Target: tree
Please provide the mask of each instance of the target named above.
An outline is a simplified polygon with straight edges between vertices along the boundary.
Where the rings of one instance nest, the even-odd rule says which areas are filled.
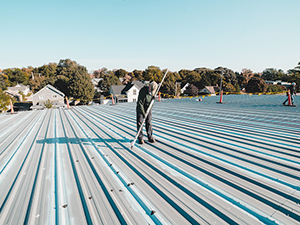
[[[282,70],[280,68],[279,70],[272,68],[269,68],[265,69],[262,73],[261,78],[263,78],[265,80],[269,80],[273,81],[278,80],[284,80],[286,76]]]
[[[35,77],[33,78],[35,79],[30,79],[29,82],[30,88],[31,86],[31,91],[34,93],[38,92],[40,90],[47,85],[46,81],[46,77],[44,76],[37,76]]]
[[[296,92],[300,92],[300,62],[297,64],[299,65],[294,68],[295,69],[288,70],[288,76],[289,74],[288,82],[292,83],[293,82],[297,83],[296,84]]]
[[[68,83],[70,82],[68,81],[71,80],[67,77],[63,75],[58,75],[56,78],[55,83],[52,85],[62,92],[67,96],[73,96],[70,93],[70,88],[73,88],[68,85],[72,85]]]
[[[225,92],[233,92],[237,89],[230,83],[227,83],[225,80],[222,84],[222,90]]]
[[[269,84],[268,86],[267,84],[267,91],[265,92],[283,92],[283,90],[282,86],[276,84],[276,85]]]
[[[18,68],[15,68],[11,69],[7,69],[3,70],[3,73],[7,76],[8,80],[9,81],[8,86],[14,86],[18,83],[22,84],[27,85],[29,80],[29,75],[25,72]]]
[[[170,72],[168,72],[163,83],[161,88],[161,92],[166,94],[173,95],[175,94],[175,85],[176,79],[174,75],[174,73]],[[164,73],[166,72],[165,70]]]
[[[246,76],[245,78],[241,72],[241,74],[237,72],[235,72],[237,79],[238,83],[237,85],[239,86],[239,90],[241,87],[242,89],[246,87],[244,86],[246,86],[248,82],[246,78]]]
[[[235,73],[230,69],[223,67],[219,67],[214,70],[214,71],[220,75],[222,74],[222,70],[223,72],[223,80],[228,83],[233,85],[233,86],[239,83],[238,82],[238,81],[236,73]]]
[[[94,87],[88,74],[86,73],[79,73],[83,71],[77,71],[73,72],[69,81],[68,82],[68,87],[69,95],[75,98],[76,99],[87,102],[92,100],[94,96]]]
[[[162,72],[159,67],[152,66],[148,66],[148,68],[144,71],[143,76],[144,80],[150,81],[154,81],[158,83],[162,80],[163,76]]]
[[[200,82],[202,81],[201,79],[201,75],[196,71],[187,70],[183,69],[185,70],[181,70],[180,69],[179,74],[183,83],[187,83],[192,84],[198,88],[200,88],[197,86],[200,86]]]
[[[0,91],[8,89],[7,88],[8,82],[9,82],[6,75],[4,74],[0,74]]]
[[[116,76],[119,78],[125,77],[125,76],[128,72],[126,70],[122,69],[119,69],[115,71],[114,74]]]
[[[37,71],[34,72],[38,75],[42,75],[48,78],[52,77],[56,77],[57,75],[57,63],[50,63],[48,64],[46,66],[46,64],[40,67],[38,67]]]
[[[5,93],[0,90],[0,112],[6,112],[8,109],[8,107],[6,107],[10,104],[10,100],[9,96],[5,94]]]
[[[196,71],[200,76],[201,77],[200,82],[195,82],[194,84],[200,89],[204,88],[206,86],[215,86],[219,84],[221,79],[221,69],[220,71],[216,70],[212,70],[207,68],[197,68],[193,71]]]
[[[140,81],[144,80],[143,75],[143,71],[139,70],[135,70],[131,73],[133,73],[133,80],[140,80]]]
[[[93,73],[93,77],[98,78],[104,78],[106,76],[114,75],[114,73],[106,68],[107,67],[104,67],[98,70],[95,70]]]
[[[98,86],[104,93],[104,95],[109,95],[109,92],[111,85],[119,85],[120,83],[119,78],[114,75],[113,74],[111,75],[106,76],[103,78],[104,79],[99,81]]]
[[[261,78],[256,77],[252,77],[249,81],[246,86],[246,92],[251,93],[262,92],[266,92],[267,89],[267,85],[263,79]]]
[[[90,76],[87,71],[86,67],[80,65],[75,61],[68,59],[60,60],[56,68],[56,72],[57,76],[54,84],[52,85],[64,93],[69,97],[73,97],[80,100],[89,101],[93,99],[94,93],[94,88]]]

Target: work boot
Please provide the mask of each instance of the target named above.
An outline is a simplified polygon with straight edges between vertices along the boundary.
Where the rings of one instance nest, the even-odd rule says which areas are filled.
[[[150,139],[149,137],[149,142],[154,143],[155,141],[155,140],[152,136]]]
[[[144,140],[141,138],[137,139],[139,140],[139,144],[144,144]]]

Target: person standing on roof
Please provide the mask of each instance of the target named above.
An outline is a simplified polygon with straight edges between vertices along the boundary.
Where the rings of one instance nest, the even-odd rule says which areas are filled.
[[[158,86],[156,82],[154,80],[153,82],[146,84],[139,92],[139,94],[136,109],[137,126],[137,130],[138,132],[145,116],[147,110],[151,102],[155,97],[156,96],[154,96]],[[147,131],[147,135],[149,142],[154,143],[155,141],[153,135],[152,122],[151,124],[152,115],[151,108],[145,121],[146,131]],[[139,144],[144,144],[143,135],[143,130],[142,128],[140,132],[138,135]]]
[[[287,96],[288,96],[288,92],[290,92],[291,100],[292,105],[294,105],[294,95],[296,95],[296,87],[295,89],[296,84],[294,81],[289,87],[287,91]],[[285,105],[285,104],[288,100],[288,98],[283,102],[283,105]]]

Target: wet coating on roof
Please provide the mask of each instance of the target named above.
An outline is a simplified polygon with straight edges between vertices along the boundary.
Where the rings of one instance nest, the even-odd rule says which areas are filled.
[[[58,109],[24,112],[12,115],[0,115],[0,224],[262,224],[300,224],[300,218],[300,122],[300,107],[284,107],[281,103],[286,99],[284,95],[261,96],[232,95],[223,97],[224,104],[216,104],[218,96],[206,97],[200,102],[193,98],[166,100],[154,103],[153,114],[153,124],[156,143],[136,144],[132,151],[129,145],[136,133],[135,103],[125,103],[112,106],[108,105],[74,107],[70,109]],[[296,97],[296,104],[300,103]]]

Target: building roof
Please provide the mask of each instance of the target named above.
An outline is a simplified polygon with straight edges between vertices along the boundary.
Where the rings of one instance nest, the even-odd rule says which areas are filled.
[[[299,156],[300,152],[300,141],[299,107],[285,107],[280,103],[286,99],[285,95],[262,96],[226,95],[223,100],[226,104],[216,104],[218,96],[204,97],[202,102],[195,101],[195,98],[178,99],[155,102],[153,109],[153,124],[156,143],[136,144],[132,151],[129,146],[136,133],[135,102],[111,106],[107,105],[74,107],[70,109],[55,109],[26,112],[10,115],[0,114],[0,224],[263,224],[299,224],[300,218]],[[297,105],[300,100],[295,99]]]
[[[121,95],[122,94],[122,90],[124,89],[126,85],[111,85],[111,91],[112,89],[111,93],[113,93],[115,95]]]
[[[16,86],[12,87],[8,87],[6,88],[10,91],[16,92],[19,93],[17,92],[22,91],[24,93],[28,90],[30,90],[29,86],[26,86],[22,84],[17,84]]]
[[[40,95],[39,94],[46,89],[51,90],[51,91],[56,93],[62,96],[65,96],[65,94],[54,87],[51,85],[49,84],[47,85],[40,90],[36,93],[35,92],[34,96]]]
[[[219,92],[219,87],[215,86],[204,86],[206,87],[202,89],[198,92],[200,93],[211,94],[215,94],[218,90]]]
[[[145,85],[141,82],[133,82],[125,85],[112,85],[111,88],[112,91],[110,92],[115,94],[113,95],[122,95],[126,94],[127,90],[128,91],[134,86],[139,90]]]
[[[137,86],[139,90],[145,86],[145,84],[143,82],[139,81],[132,81],[131,83],[136,85]]]
[[[22,97],[22,95],[17,92],[15,92],[11,90],[5,90],[5,92],[12,96],[18,97]]]

